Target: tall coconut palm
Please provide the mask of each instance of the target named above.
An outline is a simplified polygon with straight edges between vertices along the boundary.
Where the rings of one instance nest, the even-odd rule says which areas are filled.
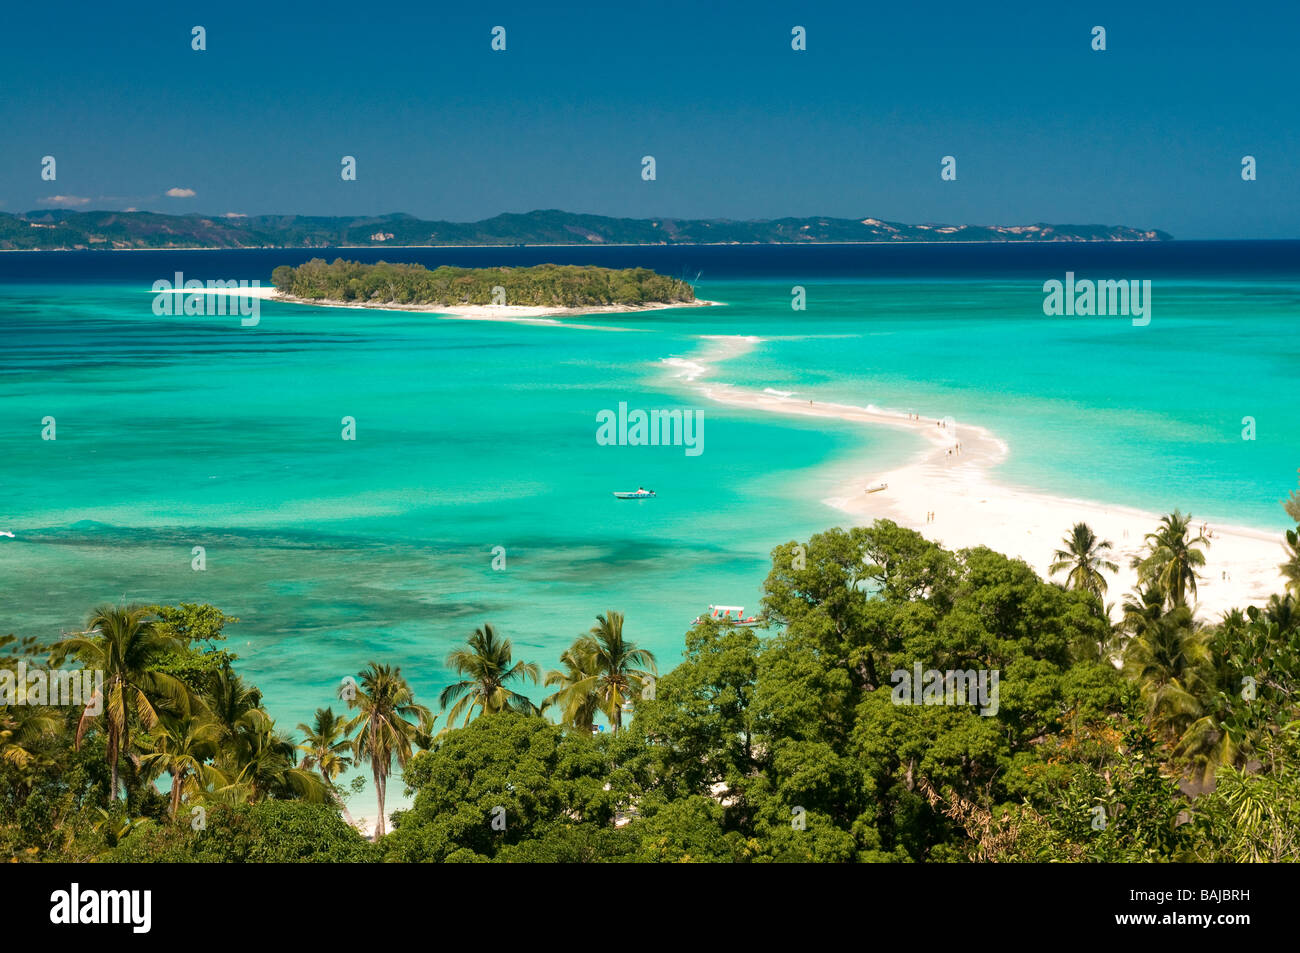
[[[1209,542],[1201,533],[1190,539],[1192,517],[1176,510],[1171,514],[1162,517],[1160,529],[1145,536],[1148,552],[1147,557],[1134,561],[1141,581],[1158,586],[1164,593],[1171,607],[1186,604],[1188,595],[1196,599],[1198,578],[1196,569],[1205,565],[1205,555],[1197,546],[1209,546]]]
[[[353,745],[348,736],[348,720],[336,714],[328,707],[316,709],[312,724],[298,723],[298,729],[304,733],[304,741],[297,747],[303,754],[299,767],[303,769],[316,769],[332,792],[335,800],[349,825],[355,826],[353,819],[335,784],[336,780],[353,762],[348,753]]]
[[[79,747],[90,724],[102,714],[107,741],[107,758],[110,768],[110,802],[119,796],[119,757],[129,749],[133,719],[145,731],[151,730],[158,722],[160,708],[181,714],[188,713],[192,699],[188,688],[182,681],[155,668],[164,655],[182,648],[176,640],[159,633],[148,609],[141,606],[103,606],[93,612],[85,632],[60,642],[60,655],[70,653],[78,657],[86,668],[103,672],[103,689],[97,691],[83,713],[77,728],[74,744]]]
[[[548,687],[558,687],[557,691],[545,698],[540,706],[543,711],[551,707],[559,707],[561,724],[580,730],[591,731],[599,704],[592,679],[598,674],[595,667],[596,642],[586,635],[575,641],[572,646],[564,651],[560,659],[564,670],[550,670],[545,677],[544,684]]]
[[[448,668],[466,678],[445,688],[439,696],[440,707],[445,710],[450,703],[455,702],[446,719],[449,727],[464,713],[464,725],[468,724],[476,710],[483,714],[511,711],[533,715],[539,710],[527,697],[509,687],[511,683],[529,680],[536,684],[540,676],[540,667],[535,663],[513,662],[511,642],[498,636],[491,624],[485,624],[468,639],[468,648],[456,650],[449,654],[445,663]]]
[[[171,777],[170,815],[173,820],[177,817],[183,792],[192,778],[200,789],[223,782],[222,775],[207,762],[215,756],[218,743],[222,737],[221,728],[210,716],[192,714],[177,716],[162,715],[158,723],[150,733],[151,741],[141,759],[142,768],[166,771]]]
[[[1109,586],[1101,571],[1117,572],[1119,567],[1109,558],[1113,543],[1098,539],[1091,528],[1086,523],[1080,522],[1075,524],[1070,534],[1062,539],[1065,548],[1056,550],[1054,554],[1055,561],[1048,567],[1051,575],[1067,571],[1066,588],[1084,590],[1092,593],[1101,599]]]
[[[369,762],[375,785],[378,803],[378,816],[375,832],[376,840],[385,834],[385,798],[387,777],[391,772],[394,758],[403,769],[413,755],[413,743],[430,731],[434,718],[428,708],[415,703],[412,691],[398,668],[371,662],[359,675],[360,685],[340,687],[340,697],[346,697],[349,709],[356,709],[359,713],[345,726],[348,732],[356,731],[353,743],[353,756],[359,762],[365,760]]]
[[[616,611],[610,611],[597,617],[597,622],[590,631],[590,663],[593,674],[572,686],[575,695],[590,691],[596,696],[598,708],[607,716],[615,733],[622,727],[623,706],[631,699],[641,694],[646,680],[658,675],[653,653],[623,639],[624,615]]]

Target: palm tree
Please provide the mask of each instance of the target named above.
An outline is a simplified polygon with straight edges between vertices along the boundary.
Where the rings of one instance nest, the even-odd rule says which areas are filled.
[[[385,833],[385,816],[384,805],[387,780],[394,758],[403,769],[412,756],[412,742],[429,733],[434,719],[428,708],[415,703],[412,691],[398,668],[372,663],[359,674],[360,686],[340,686],[340,695],[347,695],[348,707],[358,709],[358,713],[346,726],[346,732],[357,731],[353,743],[353,754],[357,761],[368,759],[374,779],[378,803],[378,817],[375,830],[376,840]]]
[[[511,641],[499,638],[491,624],[485,624],[468,639],[468,649],[458,649],[449,654],[445,663],[448,668],[466,678],[445,688],[440,695],[439,702],[442,709],[455,700],[446,720],[449,727],[464,712],[466,726],[471,719],[475,709],[484,714],[512,711],[527,714],[536,714],[539,710],[527,697],[508,687],[510,683],[527,679],[536,684],[540,676],[540,668],[536,663],[512,662]]]
[[[228,803],[247,803],[257,799],[257,790],[249,778],[239,782],[244,797],[236,799],[232,780],[244,773],[250,761],[255,760],[254,749],[259,746],[262,733],[272,731],[273,720],[261,706],[261,691],[247,683],[227,663],[212,678],[205,702],[218,731],[218,749],[215,764],[226,780],[225,789]]]
[[[164,770],[171,776],[170,815],[173,821],[178,815],[182,793],[191,777],[199,788],[204,788],[222,781],[221,772],[207,763],[216,753],[218,743],[222,735],[220,726],[209,717],[190,714],[178,717],[163,715],[152,733],[152,743],[140,760],[142,767]]]
[[[1296,596],[1289,591],[1282,595],[1274,594],[1270,597],[1268,603],[1263,607],[1261,615],[1264,621],[1276,624],[1281,632],[1285,634],[1296,628],[1300,627],[1300,607],[1297,603]]]
[[[1054,554],[1055,561],[1048,567],[1051,575],[1068,571],[1066,582],[1067,588],[1084,590],[1092,593],[1100,599],[1106,593],[1108,585],[1101,572],[1102,568],[1112,573],[1118,571],[1119,566],[1109,559],[1112,542],[1098,540],[1091,528],[1086,523],[1080,522],[1074,525],[1070,535],[1064,537],[1062,541],[1065,548],[1056,550]]]
[[[224,773],[232,785],[247,785],[248,800],[256,802],[269,798],[278,799],[304,800],[313,803],[326,803],[330,798],[329,788],[316,774],[295,764],[293,743],[285,733],[275,731],[273,723],[268,719],[242,731],[237,749]]]
[[[220,773],[223,784],[205,786],[206,797],[231,805],[260,801],[268,798],[305,800],[316,803],[329,801],[328,789],[314,773],[296,764],[294,743],[282,732],[276,731],[274,721],[261,705],[261,691],[248,684],[227,664],[213,676],[206,700],[206,709],[217,728],[218,748],[214,766]]]
[[[103,808],[96,807],[95,812],[97,819],[92,822],[92,830],[96,833],[102,835],[107,846],[114,847],[134,829],[146,821],[145,817],[135,818],[113,814]]]
[[[657,676],[656,662],[652,653],[624,640],[623,635],[624,615],[616,611],[597,616],[597,623],[590,631],[590,663],[593,674],[573,685],[571,690],[576,696],[589,691],[595,695],[599,709],[607,716],[615,733],[621,728],[623,707],[627,701],[641,693],[646,679]]]
[[[551,670],[546,674],[544,683],[547,687],[558,686],[559,690],[545,698],[540,706],[543,711],[557,705],[561,710],[561,724],[589,732],[592,728],[599,701],[591,680],[597,673],[595,668],[596,642],[587,635],[575,641],[571,647],[565,650],[560,659],[564,670]]]
[[[1295,530],[1287,530],[1285,534],[1285,548],[1288,559],[1280,567],[1286,582],[1286,589],[1300,597],[1300,526]]]
[[[1164,731],[1166,738],[1173,740],[1204,714],[1201,698],[1213,684],[1213,665],[1205,631],[1184,603],[1165,611],[1166,595],[1158,586],[1150,586],[1125,603],[1125,626],[1133,635],[1123,649],[1123,667],[1140,688],[1149,720]]]
[[[1145,536],[1149,554],[1143,559],[1133,561],[1141,581],[1158,586],[1165,594],[1171,607],[1186,604],[1188,594],[1195,599],[1198,579],[1196,569],[1205,565],[1205,556],[1196,546],[1209,546],[1209,541],[1201,534],[1189,539],[1192,517],[1176,510],[1171,514],[1162,517],[1160,529]]]
[[[208,709],[221,729],[223,741],[228,746],[236,745],[241,733],[260,729],[270,723],[270,717],[261,707],[262,696],[260,690],[248,684],[227,664],[213,676],[205,701]]]
[[[24,789],[28,789],[36,774],[52,763],[48,743],[59,736],[65,723],[49,709],[41,706],[15,705],[0,707],[0,763],[8,765],[20,772]]]
[[[316,768],[329,788],[349,825],[355,826],[353,819],[335,785],[336,779],[354,762],[346,753],[352,748],[352,742],[348,737],[347,720],[333,713],[332,708],[326,707],[316,709],[312,725],[299,723],[297,727],[304,733],[304,742],[296,747],[304,754],[299,767],[304,769]]]
[[[87,631],[60,642],[60,654],[70,652],[80,659],[86,668],[103,671],[103,688],[95,694],[83,713],[77,728],[74,743],[78,749],[90,724],[102,712],[107,739],[107,757],[111,773],[110,802],[118,796],[120,755],[129,749],[132,715],[143,730],[149,731],[157,724],[160,706],[183,715],[189,710],[192,695],[183,681],[153,668],[164,655],[181,647],[177,640],[160,634],[146,606],[103,606],[93,612]]]

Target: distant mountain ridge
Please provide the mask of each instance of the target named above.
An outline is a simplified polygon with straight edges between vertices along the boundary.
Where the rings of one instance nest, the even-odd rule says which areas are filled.
[[[0,213],[0,250],[224,248],[291,248],[456,245],[560,245],[771,243],[799,244],[859,242],[1086,241],[1163,241],[1173,237],[1164,231],[1126,226],[1033,224],[1016,226],[984,225],[901,224],[871,218],[847,219],[820,216],[747,221],[720,219],[635,219],[542,210],[521,214],[507,213],[473,223],[422,220],[406,214],[353,217],[172,215],[150,212],[44,210],[20,214]]]

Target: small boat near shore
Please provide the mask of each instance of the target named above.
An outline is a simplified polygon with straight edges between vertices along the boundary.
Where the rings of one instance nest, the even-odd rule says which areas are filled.
[[[883,482],[867,487],[866,492],[867,494],[885,491],[888,487],[888,482]]]
[[[723,626],[738,627],[755,627],[763,624],[764,620],[756,615],[745,619],[743,606],[718,606],[710,605],[708,615],[696,617],[691,624],[698,625],[708,619]],[[731,617],[734,611],[735,617]]]
[[[613,494],[617,499],[628,500],[637,500],[642,499],[655,498],[657,494],[652,490],[648,490],[643,488],[639,488],[635,491],[614,491]]]

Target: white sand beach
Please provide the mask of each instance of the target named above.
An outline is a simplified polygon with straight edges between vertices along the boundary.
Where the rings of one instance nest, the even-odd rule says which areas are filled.
[[[280,303],[339,308],[421,312],[440,319],[519,323],[604,331],[638,331],[642,329],[576,323],[560,320],[564,318],[597,314],[622,314],[648,312],[668,309],[719,306],[720,302],[697,299],[690,302],[574,307],[487,305],[462,305],[450,306],[359,303],[327,299],[308,299],[282,294],[274,286],[260,286],[237,288],[169,288],[158,291],[149,290],[151,294],[208,295],[275,301]]]
[[[702,351],[687,359],[669,358],[664,363],[677,371],[676,377],[711,400],[736,407],[792,415],[827,418],[906,430],[916,434],[922,445],[913,459],[889,471],[864,473],[823,501],[849,516],[852,525],[866,525],[881,517],[917,530],[951,550],[982,545],[1025,561],[1045,579],[1054,553],[1075,522],[1086,522],[1102,540],[1110,540],[1119,572],[1107,574],[1107,601],[1117,604],[1113,617],[1136,582],[1136,572],[1129,567],[1130,558],[1142,548],[1145,534],[1157,528],[1161,514],[1093,501],[1073,499],[997,483],[994,471],[1013,451],[1004,441],[980,426],[922,416],[915,419],[904,413],[804,399],[794,394],[764,392],[706,381],[713,361],[740,354],[761,342],[760,338],[711,336]],[[1198,614],[1212,621],[1227,609],[1265,603],[1271,595],[1285,590],[1279,567],[1284,558],[1281,534],[1211,522],[1208,529],[1211,537],[1198,594]],[[867,487],[888,483],[884,491],[868,493]]]
[[[333,307],[423,312],[440,319],[455,320],[490,321],[546,325],[589,330],[632,331],[641,329],[618,328],[605,325],[582,324],[558,320],[562,318],[598,314],[621,314],[647,312],[667,309],[718,306],[719,302],[697,299],[689,302],[575,307],[490,305],[457,305],[453,306],[386,304],[347,302],[328,299],[305,299],[282,294],[271,288],[271,294],[262,296],[270,300],[286,303]]]

